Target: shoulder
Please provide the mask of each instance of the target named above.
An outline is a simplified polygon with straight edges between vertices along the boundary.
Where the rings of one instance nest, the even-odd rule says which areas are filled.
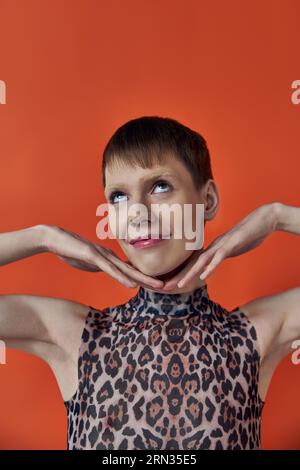
[[[105,314],[110,308],[97,308],[91,305],[73,300],[62,298],[26,295],[27,301],[34,309],[39,320],[42,319],[43,323],[47,330],[52,344],[56,345],[67,357],[77,357],[78,350],[78,346],[84,337],[84,331],[92,327],[103,318],[105,318]]]
[[[283,347],[283,343],[287,343],[287,347],[289,348],[288,340],[284,340],[284,326],[289,313],[293,311],[293,305],[299,305],[300,296],[298,287],[269,295],[264,295],[253,299],[241,305],[231,312],[241,313],[254,328],[257,336],[262,360],[273,353],[278,354],[279,348],[282,352],[283,357],[288,350],[286,347]]]
[[[90,305],[73,300],[61,298],[47,298],[43,300],[43,305],[48,314],[49,328],[51,329],[52,339],[53,343],[59,346],[66,355],[72,357],[77,352],[78,339],[80,339],[82,334],[82,330],[90,314],[92,308]]]

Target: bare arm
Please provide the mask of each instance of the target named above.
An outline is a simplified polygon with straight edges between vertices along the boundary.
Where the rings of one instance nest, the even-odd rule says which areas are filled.
[[[6,347],[17,349],[30,353],[46,361],[52,369],[56,377],[63,399],[67,399],[73,394],[78,382],[77,371],[77,365],[78,351],[85,318],[88,312],[89,307],[80,303],[60,298],[54,298],[24,294],[5,294],[0,296],[0,340],[4,341]],[[17,231],[0,234],[0,262],[1,266],[20,259],[48,251],[46,240],[48,235],[47,226],[34,226]]]
[[[78,344],[76,331],[80,326],[88,311],[88,306],[77,302],[65,299],[41,296],[36,296],[25,294],[9,294],[0,296],[0,339],[4,341],[6,346],[9,347],[26,351],[48,360],[50,354],[58,352],[58,348],[71,358],[75,358],[78,350]]]
[[[143,273],[127,262],[122,261],[112,250],[89,240],[75,233],[56,226],[50,226],[42,224],[11,232],[0,233],[0,266],[26,257],[45,252],[50,252],[56,255],[62,260],[74,267],[82,270],[94,272],[105,272],[119,282],[123,284],[127,287],[136,287],[140,285],[148,286],[154,288],[163,288],[164,282]]]
[[[283,231],[292,233],[300,236],[300,209],[299,207],[287,205],[282,203],[277,202],[274,203],[276,224],[275,229],[277,231]]]
[[[72,266],[86,271],[99,272],[106,272],[120,282],[128,286],[137,287],[136,281],[154,286],[161,286],[162,282],[140,272],[121,260],[111,251],[74,233],[55,226],[37,225],[16,231],[0,234],[0,266],[38,253],[51,252]],[[16,295],[0,295],[0,339],[6,341],[8,346],[34,351],[49,348],[49,344],[60,347],[68,354],[72,355],[77,350],[73,343],[73,326],[76,322],[76,318],[82,319],[86,314],[88,306],[70,300],[21,294]]]
[[[74,330],[78,321],[85,316],[88,307],[77,302],[64,299],[22,294],[5,294],[0,296],[0,339],[4,341],[7,347],[23,350],[34,354],[47,360],[60,346],[64,352],[72,357],[77,351],[76,335]],[[1,266],[20,259],[48,251],[46,246],[47,232],[47,226],[38,225],[12,232],[0,233],[0,262]]]
[[[89,310],[89,306],[70,300],[23,294],[0,295],[0,339],[4,341],[7,347],[19,349],[33,354],[45,360],[52,368],[58,381],[63,398],[68,399],[75,391],[78,383],[77,364],[79,348],[85,320]],[[56,255],[61,260],[75,268],[96,273],[105,272],[116,280],[128,287],[136,287],[140,284],[152,287],[162,287],[164,282],[146,275],[116,256],[112,250],[86,239],[75,233],[56,226],[37,225],[16,231],[0,234],[0,266],[39,253],[48,252]]]
[[[293,344],[295,340],[300,339],[300,287],[295,287],[274,295],[262,296],[240,306],[240,310],[244,312],[253,324],[256,330],[258,340],[260,355],[259,390],[261,398],[265,400],[268,388],[275,370],[277,366],[283,358],[293,351]]]
[[[255,324],[259,341],[261,356],[261,363],[275,354],[279,361],[292,350],[292,345],[293,341],[300,338],[300,287],[295,287],[273,295],[263,296],[244,304],[240,308]]]
[[[293,351],[295,341],[300,339],[300,287],[297,286],[274,295],[264,296],[253,300],[240,307],[253,323],[256,328],[261,354],[260,380],[259,387],[261,396],[265,397],[272,375],[280,361],[286,356]],[[300,236],[300,208],[283,204],[283,203],[276,202],[269,205],[271,214],[273,231],[283,231],[295,234]]]
[[[63,400],[68,400],[74,393],[78,385],[78,372],[77,363],[81,337],[89,307],[83,304],[59,298],[27,295],[10,295],[0,295],[0,339],[4,342],[6,347],[17,349],[30,353],[44,360],[51,368],[56,378]]]
[[[43,245],[45,230],[42,225],[35,225],[37,226],[28,227],[16,231],[0,233],[0,266],[40,253],[47,251]]]
[[[285,344],[287,345],[287,351],[290,352],[294,341],[300,339],[300,285],[278,295],[279,300],[278,304],[274,306],[275,312],[281,312],[282,320],[280,335],[278,339],[280,345]],[[300,235],[300,208],[280,203],[274,203],[275,213],[275,222],[276,220],[275,231],[281,231],[288,232],[296,235]]]
[[[256,327],[261,351],[260,390],[263,397],[266,393],[273,373],[277,366],[283,358],[293,351],[294,341],[300,340],[300,287],[297,286],[276,294],[258,298],[248,303],[241,307],[254,323]],[[274,231],[285,231],[296,235],[300,235],[300,208],[277,202],[270,205],[272,215]]]

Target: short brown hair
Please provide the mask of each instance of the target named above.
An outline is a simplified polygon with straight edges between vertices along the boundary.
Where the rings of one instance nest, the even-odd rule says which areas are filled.
[[[213,178],[209,151],[205,140],[203,136],[174,119],[156,116],[144,116],[129,121],[117,129],[108,142],[103,152],[102,167],[102,181],[104,190],[106,185],[105,172],[106,167],[113,162],[121,161],[144,168],[151,168],[153,164],[162,162],[166,153],[170,153],[176,157],[186,166],[192,177],[196,189],[200,189],[206,182],[209,178]]]

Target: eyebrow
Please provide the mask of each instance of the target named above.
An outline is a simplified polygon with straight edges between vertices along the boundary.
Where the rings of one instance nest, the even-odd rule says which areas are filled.
[[[153,182],[158,178],[169,177],[173,178],[177,181],[177,177],[173,174],[169,173],[161,173],[161,172],[154,175],[150,177],[141,177],[139,181],[140,182],[145,183],[149,183]],[[107,193],[121,189],[125,189],[132,186],[132,184],[124,183],[117,183],[115,184],[110,186],[106,186],[105,193]]]

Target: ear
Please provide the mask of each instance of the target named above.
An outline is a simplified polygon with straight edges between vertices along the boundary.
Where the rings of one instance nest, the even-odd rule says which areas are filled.
[[[216,184],[214,180],[213,179],[209,179],[205,186],[204,192],[203,193],[203,197],[205,206],[204,217],[205,221],[214,219],[219,208],[219,203],[220,201],[218,189]]]

